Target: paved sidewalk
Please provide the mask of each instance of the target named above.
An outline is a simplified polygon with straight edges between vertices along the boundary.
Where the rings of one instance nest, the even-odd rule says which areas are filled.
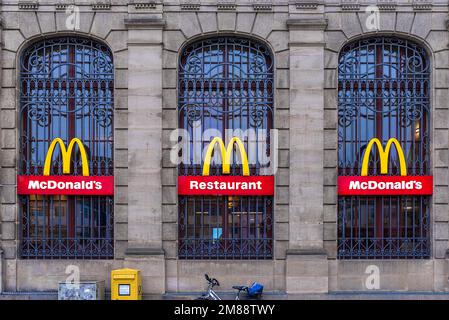
[[[416,292],[411,293],[393,292],[378,292],[374,293],[350,292],[333,292],[335,293],[323,294],[296,294],[274,293],[265,293],[262,300],[449,300],[449,292],[445,293],[438,293]],[[197,298],[200,294],[188,294],[190,295],[176,293],[172,294],[163,295],[163,299],[189,300]],[[234,300],[235,295],[232,293],[217,293],[223,299]]]
[[[406,293],[388,292],[366,293],[356,293],[353,292],[349,293],[336,293],[313,295],[288,295],[287,298],[289,300],[449,300],[449,293]]]
[[[327,294],[301,294],[267,293],[263,295],[263,300],[449,300],[449,292],[441,293],[415,292],[411,293],[393,292],[377,292],[373,293],[345,292],[336,292]],[[0,300],[57,300],[57,292],[15,292],[0,294]],[[144,295],[144,300],[194,300],[202,294],[193,293],[169,293],[162,295]],[[234,300],[235,294],[230,292],[218,293],[221,298],[225,300]],[[110,294],[106,292],[106,300],[110,300]]]

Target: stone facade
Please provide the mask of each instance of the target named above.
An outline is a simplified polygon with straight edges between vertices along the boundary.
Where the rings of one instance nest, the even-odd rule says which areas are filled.
[[[261,281],[267,291],[294,293],[348,291],[365,291],[366,266],[376,264],[381,272],[381,291],[448,291],[449,266],[446,256],[449,238],[449,62],[448,2],[442,0],[378,2],[380,21],[379,30],[369,31],[365,22],[369,14],[364,9],[374,1],[356,0],[274,0],[270,1],[248,0],[225,1],[219,0],[101,0],[39,1],[11,0],[1,3],[0,176],[0,253],[0,291],[55,291],[57,282],[66,279],[65,269],[68,264],[79,265],[82,279],[105,280],[108,288],[110,270],[123,267],[135,267],[142,270],[144,292],[148,294],[199,291],[204,287],[203,274],[208,273],[220,280],[222,290],[229,291],[233,284]],[[275,59],[275,128],[279,130],[279,169],[276,175],[274,226],[274,260],[190,261],[177,259],[177,167],[170,162],[170,132],[177,127],[177,73],[179,53],[186,44],[197,39],[217,35],[240,35],[261,40],[272,49]],[[57,35],[79,35],[91,37],[108,45],[113,52],[115,72],[115,112],[114,116],[115,174],[115,260],[20,260],[17,255],[19,226],[16,186],[18,147],[18,67],[22,50],[33,41]],[[339,50],[349,41],[371,35],[391,35],[415,40],[427,49],[431,58],[432,72],[431,112],[432,170],[435,180],[431,209],[432,258],[427,260],[365,260],[351,261],[337,260],[337,71]],[[67,29],[68,7],[75,4],[79,12],[79,29]]]

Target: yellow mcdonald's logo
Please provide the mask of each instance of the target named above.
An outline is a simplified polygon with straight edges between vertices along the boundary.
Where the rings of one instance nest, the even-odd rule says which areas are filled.
[[[233,137],[228,144],[226,149],[224,142],[220,137],[215,137],[209,145],[205,156],[202,175],[204,176],[208,176],[210,171],[210,167],[212,155],[215,145],[218,144],[220,149],[222,161],[223,161],[222,168],[223,174],[230,174],[230,167],[231,159],[234,147],[236,143],[241,155],[243,170],[243,176],[249,176],[249,167],[247,154],[243,142],[237,137]]]
[[[363,158],[361,172],[361,176],[368,176],[368,167],[369,159],[372,148],[375,143],[379,153],[381,174],[388,174],[388,165],[389,155],[391,148],[393,144],[395,145],[399,160],[400,172],[401,176],[407,176],[407,171],[406,164],[404,155],[403,150],[398,140],[394,138],[390,138],[387,143],[385,149],[383,148],[382,144],[379,139],[373,137],[368,144]]]
[[[69,144],[68,149],[66,149],[64,142],[61,138],[55,138],[51,143],[46,156],[44,166],[44,176],[49,176],[51,167],[52,159],[55,147],[59,143],[60,151],[62,156],[63,168],[63,174],[70,174],[71,168],[71,157],[75,144],[77,144],[80,152],[82,164],[82,176],[89,176],[89,171],[88,162],[85,149],[83,144],[80,139],[76,138],[72,139]]]

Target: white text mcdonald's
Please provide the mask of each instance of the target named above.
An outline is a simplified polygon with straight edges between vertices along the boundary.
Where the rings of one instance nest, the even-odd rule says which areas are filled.
[[[250,176],[248,158],[243,143],[239,138],[235,137],[231,139],[226,147],[221,138],[215,137],[210,143],[205,155],[202,176],[178,176],[178,194],[183,195],[242,195],[240,196],[270,195],[274,194],[274,176]],[[242,176],[231,176],[227,175],[219,176],[209,176],[212,154],[216,144],[218,144],[222,160],[223,174],[229,174],[232,156],[234,149],[234,145],[236,145],[241,157],[242,163]]]
[[[361,176],[338,176],[338,194],[343,196],[360,195],[431,195],[433,192],[433,176],[408,176],[406,163],[404,154],[401,146],[397,139],[392,138],[388,140],[385,150],[379,139],[375,138],[368,143],[362,162]],[[380,168],[381,175],[377,176],[368,176],[368,170],[369,158],[374,145],[376,146],[379,154]],[[400,176],[388,176],[388,164],[390,151],[393,145],[396,149],[399,161]]]
[[[113,176],[90,176],[88,161],[85,149],[81,140],[75,138],[71,140],[67,149],[62,139],[56,138],[51,143],[46,156],[42,176],[19,175],[17,178],[17,191],[19,195],[113,195],[114,191],[114,181]],[[75,147],[77,145],[81,157],[82,167],[82,176],[78,176],[68,175],[72,172],[70,167],[72,154]],[[59,145],[61,156],[64,175],[50,175],[53,154],[57,145]]]

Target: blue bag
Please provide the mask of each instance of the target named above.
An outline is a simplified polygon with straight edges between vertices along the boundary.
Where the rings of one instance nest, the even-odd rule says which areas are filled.
[[[251,296],[261,295],[263,291],[263,285],[259,283],[255,282],[248,288],[248,294],[251,298]]]

